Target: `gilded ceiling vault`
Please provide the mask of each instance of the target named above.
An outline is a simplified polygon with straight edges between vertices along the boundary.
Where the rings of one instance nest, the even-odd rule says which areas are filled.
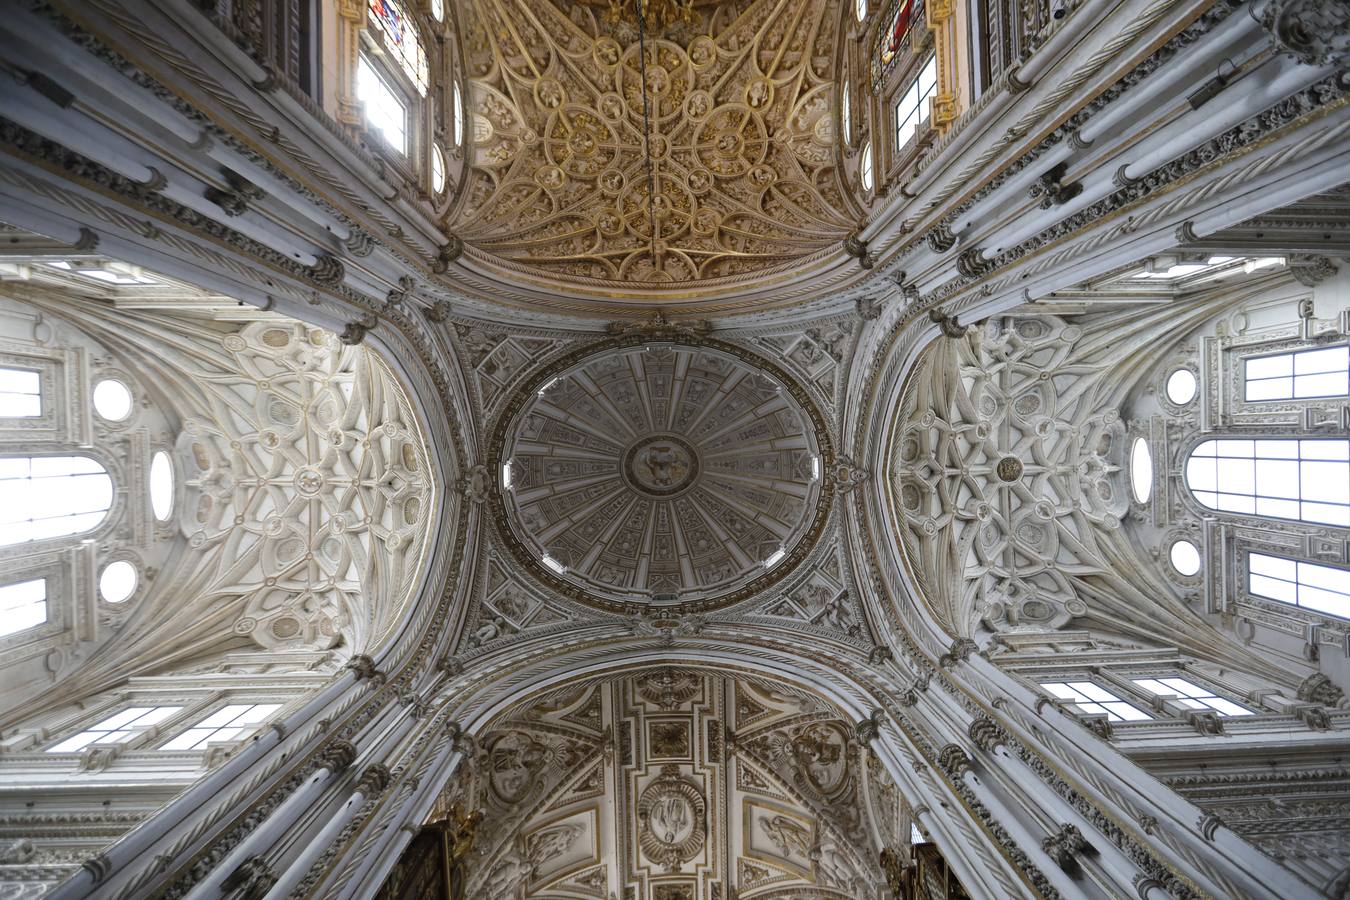
[[[694,4],[695,24],[677,23],[646,39],[644,111],[643,64],[635,23],[606,16],[604,5],[563,0],[486,0],[469,4],[466,48],[474,111],[470,181],[449,227],[468,244],[467,259],[549,283],[601,291],[654,292],[654,296],[746,281],[748,276],[796,271],[817,252],[836,246],[857,220],[842,179],[832,109],[839,5],[831,0],[742,0]]]
[[[752,677],[665,666],[618,678],[573,683],[517,705],[497,719],[477,743],[473,760],[449,786],[437,806],[481,809],[485,812],[468,866],[468,897],[606,898],[619,895],[675,900],[725,896],[733,889],[741,896],[864,900],[879,897],[883,877],[876,861],[880,847],[895,843],[908,833],[910,812],[896,787],[838,709],[807,691]]]

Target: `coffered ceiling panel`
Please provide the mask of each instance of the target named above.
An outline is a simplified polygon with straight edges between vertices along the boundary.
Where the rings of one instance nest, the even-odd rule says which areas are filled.
[[[710,898],[879,898],[883,882],[877,860],[881,849],[909,840],[908,807],[876,759],[855,739],[852,726],[824,699],[794,687],[752,677],[665,666],[618,678],[577,682],[523,703],[504,714],[479,742],[477,755],[442,797],[441,808],[453,803],[486,811],[467,866],[468,897],[622,897],[634,900],[706,900]]]

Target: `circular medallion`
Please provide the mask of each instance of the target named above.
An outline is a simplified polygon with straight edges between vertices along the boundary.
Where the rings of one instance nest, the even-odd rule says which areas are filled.
[[[697,786],[682,777],[678,766],[662,766],[662,772],[640,795],[637,806],[640,844],[645,855],[659,864],[673,868],[692,858],[702,849],[705,839],[705,801]]]
[[[642,437],[628,449],[624,456],[623,475],[634,490],[653,497],[668,497],[685,490],[696,482],[699,471],[698,453],[690,443],[675,435]]]
[[[492,497],[505,541],[519,562],[539,579],[576,600],[614,611],[655,604],[672,613],[719,607],[769,587],[801,561],[823,528],[830,503],[822,482],[832,463],[824,420],[804,391],[777,367],[734,346],[705,339],[661,341],[630,334],[574,353],[536,374],[493,426],[492,472],[506,473]]]
[[[1016,457],[1006,456],[999,460],[996,466],[996,474],[1001,481],[1010,483],[1016,481],[1021,477],[1024,467],[1022,461]]]

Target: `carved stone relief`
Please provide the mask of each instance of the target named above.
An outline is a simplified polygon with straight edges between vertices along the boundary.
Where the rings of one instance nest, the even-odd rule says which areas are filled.
[[[635,22],[618,31],[606,24],[601,5],[547,0],[513,0],[508,4],[469,3],[466,38],[473,105],[473,150],[467,195],[450,226],[480,258],[527,277],[573,284],[687,288],[690,282],[722,282],[785,269],[839,242],[852,227],[853,213],[838,166],[833,108],[839,4],[830,0],[749,0],[689,6],[695,21],[663,36],[647,34],[643,59]]]

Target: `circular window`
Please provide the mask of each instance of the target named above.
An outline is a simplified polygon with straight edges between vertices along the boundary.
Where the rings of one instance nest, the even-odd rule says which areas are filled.
[[[431,172],[433,193],[439,194],[444,190],[446,183],[446,171],[444,154],[439,144],[435,143],[432,148]]]
[[[1192,576],[1197,574],[1200,570],[1201,561],[1198,549],[1194,544],[1186,540],[1178,540],[1172,544],[1169,553],[1169,558],[1174,569],[1183,576]]]
[[[99,579],[99,588],[102,598],[109,603],[120,603],[126,601],[135,591],[138,581],[137,570],[133,564],[123,559],[108,564],[103,570]]]
[[[874,181],[873,162],[874,164],[872,145],[870,141],[863,146],[860,161],[859,172],[861,184],[863,189],[870,192],[873,187]]]
[[[1150,448],[1147,441],[1143,438],[1137,438],[1132,445],[1130,463],[1130,470],[1132,491],[1136,500],[1141,503],[1147,502],[1151,494],[1153,475],[1153,465]]]
[[[171,460],[165,451],[159,451],[153,455],[150,468],[149,486],[152,509],[157,520],[163,521],[168,519],[173,509],[174,472]]]
[[[100,417],[112,421],[120,421],[127,418],[132,409],[132,395],[127,386],[120,381],[112,379],[103,379],[96,384],[93,391],[93,406]]]
[[[1187,369],[1178,369],[1169,376],[1166,383],[1166,393],[1168,397],[1174,404],[1183,405],[1190,403],[1195,397],[1197,392],[1197,381],[1194,373]]]

